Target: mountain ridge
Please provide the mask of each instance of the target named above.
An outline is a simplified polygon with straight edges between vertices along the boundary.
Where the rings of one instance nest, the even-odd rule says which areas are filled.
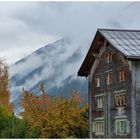
[[[10,81],[11,89],[10,87],[11,95],[11,102],[14,102],[15,106],[15,112],[19,112],[20,108],[19,110],[20,105],[19,105],[21,98],[21,92],[23,88],[32,92],[36,94],[37,95],[39,95],[39,86],[40,82],[44,81],[47,93],[51,95],[60,95],[63,93],[64,96],[69,96],[69,92],[73,90],[78,90],[81,92],[81,96],[83,96],[87,101],[87,84],[85,79],[77,77],[77,72],[83,58],[82,57],[80,47],[72,43],[70,39],[68,38],[64,38],[52,43],[38,49],[26,57],[18,61],[10,67]]]

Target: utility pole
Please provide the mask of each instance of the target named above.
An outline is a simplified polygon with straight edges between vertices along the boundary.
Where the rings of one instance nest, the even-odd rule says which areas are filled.
[[[92,103],[91,96],[92,98],[91,93],[91,78],[92,77],[88,76],[88,95],[89,109],[89,129],[90,127],[89,134],[89,138],[92,139],[92,131],[93,127],[92,120]]]
[[[12,122],[11,120],[12,126],[12,138],[14,138],[14,112],[12,112]]]
[[[104,135],[106,139],[108,137],[107,133],[108,133],[107,129],[108,131],[108,125],[107,116],[108,110],[107,112],[108,108],[107,110],[108,106],[108,93],[106,92],[104,96],[104,111],[103,109],[104,113]]]

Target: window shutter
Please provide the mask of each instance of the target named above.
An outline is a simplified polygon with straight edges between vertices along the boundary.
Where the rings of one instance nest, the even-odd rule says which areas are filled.
[[[117,134],[119,133],[119,123],[116,119],[115,124],[116,135]]]
[[[127,133],[130,133],[130,123],[128,119],[127,122]]]
[[[128,122],[127,119],[124,123],[124,127],[125,125],[124,130],[125,128],[124,133],[127,134],[128,126]]]
[[[96,122],[93,122],[93,132],[96,132]]]

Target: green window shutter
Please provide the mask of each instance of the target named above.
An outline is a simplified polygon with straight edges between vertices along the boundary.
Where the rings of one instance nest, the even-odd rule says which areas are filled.
[[[116,120],[115,123],[116,134],[118,134],[120,129],[119,128],[119,121]]]
[[[128,127],[127,120],[122,120],[124,121],[120,121],[120,129],[121,127],[120,133],[123,134],[127,134]]]
[[[118,134],[121,133],[121,125],[120,121],[117,121],[117,132]]]
[[[127,126],[128,130],[127,128],[127,133],[130,133],[130,123],[128,119],[127,121]]]
[[[130,127],[129,120],[126,120],[125,123],[126,127],[125,128],[125,132],[126,134],[130,132]]]
[[[128,121],[126,119],[124,122],[124,134],[127,134],[128,126]]]
[[[96,132],[96,122],[93,122],[93,132]]]

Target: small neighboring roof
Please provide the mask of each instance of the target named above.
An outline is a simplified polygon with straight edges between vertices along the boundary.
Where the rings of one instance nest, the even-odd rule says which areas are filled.
[[[88,73],[94,61],[94,59],[92,55],[91,51],[93,51],[95,46],[94,43],[95,37],[96,39],[97,34],[101,34],[107,41],[119,51],[127,58],[130,59],[140,59],[140,30],[127,30],[109,29],[98,29],[94,39],[89,50],[83,63],[81,67],[78,72],[78,76],[88,76]],[[88,68],[86,68],[86,63],[88,63]],[[90,62],[90,63],[88,62],[89,60]]]

